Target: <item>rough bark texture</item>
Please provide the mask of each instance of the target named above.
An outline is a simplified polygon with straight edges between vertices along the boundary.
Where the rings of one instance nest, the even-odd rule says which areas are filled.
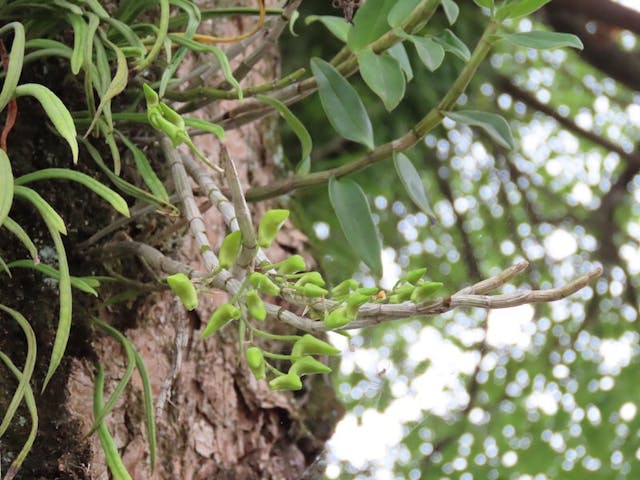
[[[126,367],[124,353],[116,341],[93,330],[88,317],[93,312],[122,331],[135,345],[147,365],[154,394],[158,427],[158,460],[155,473],[150,474],[144,425],[141,383],[137,373],[107,422],[127,467],[134,479],[298,479],[321,451],[342,411],[327,380],[320,378],[306,384],[303,393],[295,396],[269,391],[264,382],[256,382],[239,356],[237,333],[232,327],[204,341],[198,337],[211,311],[226,299],[220,292],[203,297],[197,311],[188,314],[172,293],[160,290],[122,308],[99,307],[95,304],[76,305],[72,335],[65,360],[44,395],[35,395],[40,413],[41,428],[35,446],[17,478],[104,479],[110,478],[96,435],[84,438],[91,430],[94,365],[99,361],[105,368],[105,398],[113,389]],[[42,289],[42,277],[27,272],[19,275],[0,289],[0,301],[20,310],[35,321],[39,350],[34,392],[40,388],[55,331],[57,312],[55,287]],[[227,147],[245,182],[265,185],[274,176],[279,150],[276,119],[270,118],[228,133]],[[51,189],[52,202],[71,226],[101,220],[104,226],[110,217],[80,198],[76,201],[65,183],[64,200]],[[0,440],[2,465],[6,468],[21,445],[29,425],[25,410],[21,409],[8,434]],[[170,238],[155,239],[165,252],[175,251],[174,257],[197,266],[197,249],[183,228]],[[23,338],[19,329],[2,318],[0,325],[0,349],[19,362],[23,362]],[[278,73],[278,52],[271,52],[242,84],[249,85],[273,79]],[[225,232],[213,208],[206,213],[211,243],[217,248]],[[7,405],[16,383],[5,370],[0,371],[0,412]],[[303,250],[305,237],[290,227],[279,235],[278,242],[296,250]],[[255,19],[229,20],[225,29],[216,21],[216,35],[248,28]],[[196,141],[208,157],[217,160],[218,144],[205,135]],[[40,131],[45,122],[35,122],[21,128],[28,130],[23,138],[48,138]],[[149,218],[132,227],[131,233],[152,231],[157,219]],[[136,260],[126,260],[128,270],[142,272],[140,278],[148,281],[152,278]],[[76,274],[87,270],[86,260],[78,256],[70,268]],[[70,235],[66,246],[70,252],[85,232]],[[225,106],[219,103],[203,114],[211,117]],[[42,226],[32,226],[37,238],[46,238]],[[9,245],[0,244],[0,255],[13,253]],[[34,145],[23,153],[26,157],[34,156]],[[255,210],[258,219],[266,207],[262,205]],[[73,99],[73,88],[80,86],[72,82],[68,96]],[[275,261],[285,252],[271,252]],[[11,287],[21,289],[12,299]],[[26,219],[30,212],[19,213]]]

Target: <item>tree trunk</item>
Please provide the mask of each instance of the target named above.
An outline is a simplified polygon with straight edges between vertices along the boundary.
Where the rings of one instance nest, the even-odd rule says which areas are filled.
[[[39,351],[33,386],[40,419],[37,441],[16,478],[29,479],[109,479],[104,455],[95,434],[89,435],[93,421],[92,404],[95,364],[99,361],[105,368],[105,399],[110,394],[126,368],[126,356],[118,342],[94,329],[89,317],[96,316],[120,330],[136,347],[148,368],[155,404],[158,439],[158,460],[153,475],[150,471],[143,408],[141,382],[137,374],[106,421],[127,468],[133,479],[299,479],[318,456],[343,412],[327,379],[314,376],[297,395],[270,391],[265,382],[256,382],[239,355],[237,331],[230,327],[203,341],[199,336],[212,310],[226,299],[222,292],[201,297],[199,309],[188,313],[174,295],[166,290],[156,291],[123,307],[109,307],[76,294],[72,332],[64,361],[43,395],[39,395],[57,323],[57,292],[55,285],[43,287],[42,276],[21,272],[0,289],[0,301],[24,313],[36,329]],[[272,117],[228,133],[227,147],[246,184],[266,184],[277,174],[279,151],[277,118]],[[108,215],[93,209],[96,200],[85,200],[89,193],[64,184],[65,191],[49,189],[47,195],[72,229],[66,243],[72,274],[81,275],[100,267],[76,252],[74,246],[90,233],[83,228],[85,221],[97,229],[108,223]],[[176,230],[174,226],[154,216],[129,226],[128,234],[151,232],[160,223],[157,233],[147,236],[147,241],[184,262],[198,267],[198,251],[185,228],[167,238],[163,232]],[[31,104],[20,102],[20,116],[13,138],[12,163],[37,156],[43,144],[18,142],[16,138],[49,139],[56,145],[60,143],[46,131],[45,122],[26,122],[30,115],[42,115]],[[0,440],[3,474],[23,443],[30,421],[25,408],[21,407],[8,432]],[[0,326],[0,349],[17,362],[24,362],[23,333],[3,317]],[[279,57],[275,51],[262,60],[242,85],[260,84],[277,77]],[[214,207],[205,212],[211,244],[217,247],[226,232]],[[4,368],[0,374],[0,412],[7,407],[17,383]],[[279,243],[300,251],[304,248],[304,235],[290,228],[280,233]],[[208,136],[197,137],[198,147],[217,164],[218,144]],[[127,271],[140,272],[137,280],[150,282],[150,275],[136,259],[123,262]],[[0,244],[0,254],[5,258],[22,258],[25,254],[11,244]],[[44,225],[30,223],[32,237],[43,239],[39,247],[46,246],[48,239]],[[71,82],[63,96],[73,99],[81,85]],[[201,114],[210,119],[225,107],[219,103]],[[252,18],[240,22],[228,21],[228,27],[250,28]],[[24,207],[14,214],[26,220],[31,213]],[[253,211],[258,219],[265,208],[262,204]],[[30,160],[17,169],[30,172]],[[271,252],[273,260],[285,253]]]

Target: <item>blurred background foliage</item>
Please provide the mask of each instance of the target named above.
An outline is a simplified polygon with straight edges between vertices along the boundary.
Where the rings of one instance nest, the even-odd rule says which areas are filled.
[[[397,322],[354,333],[334,381],[348,411],[329,447],[327,478],[428,478],[541,480],[546,479],[640,479],[640,416],[638,412],[638,274],[640,270],[640,153],[640,76],[634,74],[639,63],[640,12],[612,0],[553,0],[535,16],[510,23],[513,32],[546,29],[575,33],[581,37],[586,50],[530,50],[499,42],[459,103],[469,108],[500,113],[510,122],[518,147],[506,152],[480,133],[446,120],[409,154],[422,177],[438,221],[434,224],[410,202],[389,160],[354,176],[368,195],[382,239],[385,273],[381,285],[389,289],[402,271],[427,265],[430,279],[443,282],[449,294],[525,258],[532,264],[518,279],[522,287],[547,288],[564,283],[600,263],[606,272],[596,283],[568,299],[551,304],[489,312],[479,310],[457,311],[438,317]],[[405,133],[444,93],[464,64],[449,53],[440,69],[429,73],[409,47],[414,77],[400,106],[389,114],[362,82],[355,82],[371,116],[377,145]],[[324,188],[302,190],[294,195],[299,227],[305,232],[325,277],[337,282],[354,272],[364,281],[373,282],[343,237]],[[340,139],[330,127],[315,96],[293,108],[315,139],[312,171],[343,164],[362,153],[362,147]],[[317,22],[306,27],[301,20],[297,26],[305,35],[282,40],[284,73],[295,69],[305,57],[332,55],[341,45]],[[487,19],[473,2],[459,0],[460,16],[452,30],[472,49]],[[340,14],[327,3],[305,2],[301,14]],[[290,159],[299,158],[297,139],[284,129],[285,152]],[[448,26],[441,10],[427,28],[437,33]],[[334,340],[347,346],[347,340],[334,336]]]

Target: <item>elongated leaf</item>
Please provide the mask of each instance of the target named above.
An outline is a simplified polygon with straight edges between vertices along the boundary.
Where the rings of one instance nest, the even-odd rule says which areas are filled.
[[[58,280],[60,279],[60,274],[58,270],[49,265],[41,263],[37,263],[32,260],[25,259],[11,262],[8,266],[11,268],[29,268],[40,272],[51,278]],[[71,276],[71,286],[79,290],[97,297],[98,295],[97,291],[86,281],[82,278]]]
[[[154,472],[156,460],[156,451],[157,441],[156,434],[155,413],[153,405],[153,395],[151,385],[146,367],[140,354],[132,344],[132,349],[134,353],[135,363],[142,382],[143,390],[143,397],[145,417],[145,425],[147,433],[147,438],[149,446],[149,456],[151,473]]]
[[[321,103],[329,121],[336,131],[345,138],[365,145],[370,149],[374,149],[373,132],[371,123],[362,101],[355,90],[337,70],[327,62],[318,58],[311,58],[311,68],[317,82]]]
[[[11,279],[12,275],[11,272],[5,261],[0,256],[0,270],[4,271]]]
[[[7,407],[0,425],[0,438],[4,434],[10,423],[23,397],[31,379],[35,365],[36,355],[36,341],[34,332],[31,326],[24,316],[19,312],[4,305],[0,304],[0,309],[9,315],[19,324],[25,335],[27,342],[27,355],[21,378],[12,398]]]
[[[154,43],[149,51],[148,55],[143,60],[137,64],[137,69],[142,70],[148,67],[155,60],[163,45],[167,37],[170,13],[170,9],[169,0],[158,0],[160,7],[160,17]]]
[[[531,32],[508,34],[501,34],[499,36],[517,45],[537,49],[547,49],[569,47],[583,50],[583,45],[580,39],[576,36],[571,34],[554,32],[533,31]]]
[[[0,112],[4,109],[13,96],[21,74],[24,56],[25,42],[25,33],[23,25],[18,22],[12,22],[0,28],[0,37],[7,31],[13,28],[14,36],[11,51],[9,52],[8,67],[5,73],[4,83],[0,92]]]
[[[22,448],[9,467],[4,478],[6,480],[12,480],[19,470],[24,460],[30,451],[35,440],[38,428],[38,420],[37,409],[33,392],[28,382],[25,387],[24,396],[26,405],[30,415],[32,423],[28,436]],[[8,357],[2,352],[0,352],[0,358],[16,377],[19,382],[23,382],[24,376]]]
[[[189,117],[183,117],[186,126],[204,131],[211,133],[215,135],[221,140],[226,140],[226,134],[223,128],[219,125],[215,123],[205,120],[197,118]]]
[[[428,37],[411,36],[410,39],[415,47],[419,57],[423,63],[430,71],[434,71],[441,66],[444,56],[444,50],[442,46],[430,38]]]
[[[125,200],[117,193],[93,178],[83,173],[69,169],[59,168],[49,168],[40,170],[21,176],[15,180],[15,185],[24,185],[30,182],[51,179],[65,179],[77,182],[85,186],[104,199],[117,211],[123,215],[129,217],[129,211]]]
[[[71,149],[74,163],[77,163],[78,155],[78,144],[76,138],[77,134],[73,120],[68,110],[59,98],[50,89],[38,84],[29,83],[20,85],[15,88],[15,96],[33,96],[39,101],[53,124],[56,130],[67,142]]]
[[[131,477],[125,467],[114,440],[113,440],[103,419],[98,423],[97,430],[99,440],[106,458],[107,464],[112,474],[114,479],[123,480],[131,480]],[[93,408],[94,414],[94,418],[98,418],[103,408],[104,373],[101,364],[98,363],[94,386],[94,403]]]
[[[508,18],[515,19],[529,15],[551,1],[552,0],[520,0],[504,6],[497,11],[497,19],[503,20]]]
[[[347,44],[352,51],[356,52],[366,47],[371,43],[380,37],[390,29],[387,19],[388,14],[396,4],[396,0],[378,0],[364,3],[358,10],[355,15],[353,21],[353,25],[348,34]]]
[[[35,245],[26,232],[20,225],[9,217],[6,217],[2,227],[5,227],[13,234],[18,238],[28,251],[34,262],[37,263],[39,262],[38,252]]]
[[[387,21],[391,27],[399,27],[408,17],[418,4],[421,0],[404,0],[402,1],[397,1],[393,7],[392,7],[387,16]]]
[[[287,122],[298,138],[301,144],[302,150],[301,157],[299,164],[306,161],[310,158],[312,147],[312,140],[310,135],[303,123],[300,121],[286,105],[277,99],[263,95],[258,95],[257,99],[274,107],[282,116]]]
[[[506,120],[499,115],[482,111],[464,110],[466,111],[447,112],[443,112],[444,115],[453,120],[462,124],[479,127],[483,129],[495,142],[504,147],[510,149],[514,149],[514,141],[510,127]]]
[[[453,25],[456,21],[458,17],[459,13],[459,8],[454,0],[441,0],[441,4],[444,10],[446,16],[450,25]]]
[[[466,62],[470,59],[471,54],[467,46],[450,30],[446,29],[442,34],[434,38],[445,50],[455,55],[461,59]]]
[[[14,181],[10,161],[4,150],[0,150],[0,226],[2,226],[7,218],[12,204],[14,192]]]
[[[358,184],[350,179],[338,180],[332,177],[329,182],[329,198],[345,236],[352,247],[357,254],[376,276],[381,277],[382,273],[381,248],[376,227],[373,220],[369,204],[364,193]]]
[[[404,96],[406,83],[405,82],[405,77],[399,64],[393,57],[385,54],[377,55],[370,49],[364,49],[358,53],[357,59],[362,78],[369,87],[382,101],[388,111],[393,110],[400,102]]]
[[[387,50],[387,54],[396,59],[397,60],[405,75],[407,83],[413,79],[413,72],[409,58],[406,50],[403,43],[397,43]]]
[[[81,15],[71,13],[68,16],[69,20],[72,25],[74,33],[74,40],[73,53],[71,57],[71,70],[74,75],[77,75],[84,63],[85,45],[87,34],[88,26]]]
[[[167,203],[169,202],[169,196],[163,184],[156,174],[142,150],[141,150],[123,134],[118,131],[117,133],[122,141],[132,153],[137,169],[146,185],[147,185],[153,194]]]
[[[45,220],[50,222],[58,232],[66,234],[66,228],[63,220],[59,215],[38,193],[31,189],[23,186],[15,186],[14,191],[16,197],[28,201],[38,210]]]
[[[417,170],[407,156],[402,153],[394,154],[394,163],[396,171],[406,191],[413,202],[428,216],[432,223],[436,221],[435,214],[431,208],[423,186],[422,180]]]
[[[311,15],[305,18],[305,24],[309,25],[314,22],[320,22],[337,38],[346,44],[351,25],[344,18],[340,17],[323,15],[324,16],[315,15]]]

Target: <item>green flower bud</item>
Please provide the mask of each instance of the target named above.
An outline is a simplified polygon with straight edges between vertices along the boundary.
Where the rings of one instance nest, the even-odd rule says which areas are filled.
[[[166,280],[171,289],[179,298],[187,310],[194,310],[198,305],[198,299],[196,290],[189,278],[184,273],[177,273],[166,278]]]
[[[398,287],[394,290],[394,294],[398,296],[399,298],[399,303],[404,301],[409,300],[416,287],[408,284]]]
[[[299,338],[295,343],[290,354],[294,357],[300,357],[304,355],[339,355],[341,351],[330,344],[319,339],[310,334],[306,334]]]
[[[252,372],[254,376],[257,380],[265,379],[266,377],[265,363],[263,355],[262,350],[257,347],[251,347],[246,350],[246,356],[247,364]]]
[[[296,292],[304,296],[313,298],[326,296],[329,292],[325,289],[319,286],[309,283],[301,287],[295,286]]]
[[[278,269],[278,273],[282,275],[294,274],[305,270],[306,266],[305,262],[302,256],[295,254],[297,255],[293,255],[284,261],[280,263]]]
[[[159,96],[150,86],[145,83],[143,86],[143,90],[145,98],[147,104],[147,108],[150,108],[159,105]]]
[[[221,328],[232,320],[240,318],[240,311],[234,306],[230,304],[223,304],[214,310],[210,317],[207,325],[201,335],[202,338],[206,338]]]
[[[427,270],[427,268],[418,268],[420,269],[415,269],[408,272],[407,272],[405,276],[399,280],[414,284],[420,280],[422,279],[422,278],[425,274]]]
[[[263,248],[269,248],[277,233],[282,226],[289,215],[289,210],[281,209],[274,209],[266,212],[263,217],[259,225],[258,232],[258,245]]]
[[[250,284],[259,291],[265,294],[269,295],[276,296],[280,294],[280,289],[270,278],[263,274],[258,272],[253,272],[248,279]]]
[[[412,294],[410,298],[412,302],[416,303],[420,303],[426,300],[438,290],[443,284],[440,282],[424,282],[416,287]]]
[[[238,230],[228,234],[223,240],[218,254],[220,267],[227,269],[233,265],[237,258],[241,248],[242,240],[242,233]]]
[[[355,317],[348,314],[346,307],[343,307],[336,309],[326,315],[323,321],[326,327],[330,329],[336,329],[344,326],[351,322]]]
[[[375,295],[379,293],[380,289],[376,287],[361,287],[356,290],[356,293],[371,296]]]
[[[270,389],[275,391],[286,390],[298,390],[302,389],[302,383],[299,377],[292,373],[288,373],[283,375],[278,376],[270,381],[269,384]]]
[[[329,373],[333,370],[326,365],[322,363],[310,356],[305,356],[293,362],[288,372],[289,374],[293,374],[299,376],[303,376],[309,374],[322,374]]]
[[[351,291],[357,289],[359,284],[355,279],[348,279],[335,286],[331,291],[332,297],[344,297],[348,295]]]
[[[399,295],[393,294],[395,295],[391,295],[387,298],[389,298],[389,303],[392,304],[398,304],[402,302]]]
[[[251,290],[245,295],[245,299],[248,311],[252,317],[259,321],[264,321],[267,313],[264,303],[257,292],[255,290]]]
[[[346,308],[347,313],[349,317],[355,318],[358,313],[359,307],[365,303],[371,300],[371,296],[362,294],[355,292],[348,298]]]
[[[319,272],[312,271],[304,274],[296,283],[296,286],[303,286],[307,284],[313,284],[322,287],[326,284],[324,280]]]

